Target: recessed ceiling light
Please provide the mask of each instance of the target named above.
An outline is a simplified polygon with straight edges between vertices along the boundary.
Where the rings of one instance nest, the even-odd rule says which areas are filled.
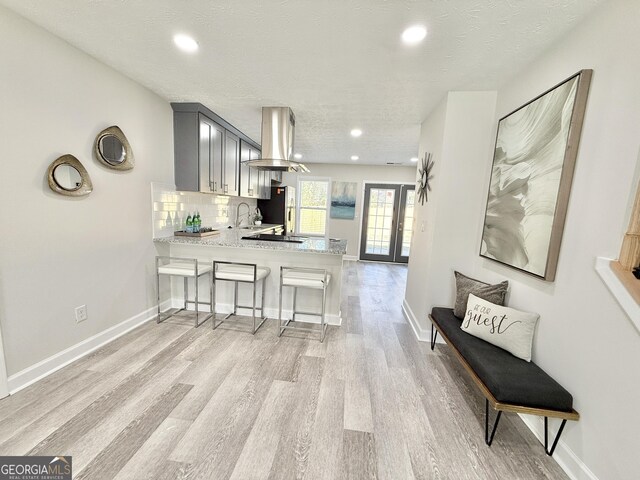
[[[298,160],[302,158],[302,155],[300,153],[296,153],[295,155],[294,153],[294,158]]]
[[[350,157],[352,161],[356,161],[359,160],[359,156],[355,155],[353,155]]]
[[[404,30],[402,34],[402,39],[405,44],[409,45],[413,45],[417,44],[423,40],[427,34],[427,30],[425,26],[419,25],[414,25]]]
[[[356,137],[360,137],[362,134],[363,133],[361,129],[355,128],[351,130],[351,136]]]
[[[187,35],[183,34],[176,34],[173,38],[175,45],[181,50],[187,53],[193,53],[198,50],[199,46],[195,39]]]
[[[417,163],[418,159],[417,157],[412,157],[410,160],[410,161],[415,163],[416,161]]]

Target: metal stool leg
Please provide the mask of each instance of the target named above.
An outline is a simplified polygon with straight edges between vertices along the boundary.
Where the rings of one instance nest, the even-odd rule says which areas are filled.
[[[257,333],[256,332],[256,323],[255,319],[256,305],[256,282],[252,283],[252,314],[253,330],[253,334]]]
[[[187,308],[188,298],[188,278],[186,277],[184,277],[184,286],[183,290],[184,296],[184,310],[188,309]]]
[[[265,307],[265,287],[266,279],[265,277],[262,281],[261,290],[261,307],[260,309],[261,313],[261,317],[265,320],[266,320]]]
[[[158,266],[158,262],[156,259],[156,275],[157,297],[157,323],[159,324],[161,320],[160,319],[161,315],[160,294],[160,276]]]
[[[233,315],[237,315],[238,295],[238,281],[234,282],[234,298]]]
[[[295,315],[296,317],[297,299],[297,287],[294,286],[293,289],[293,304],[292,317],[292,321],[296,322]]]
[[[216,303],[217,289],[217,285],[215,281],[215,269],[212,273],[212,307],[211,305],[212,311],[212,329],[216,329],[222,322],[216,324]]]
[[[212,270],[209,274],[209,291],[210,309],[212,316],[212,322],[215,323],[215,318],[213,318],[214,308],[214,302],[213,281],[213,272]]]
[[[232,312],[228,313],[224,318],[223,321],[228,319],[233,316],[237,316],[238,296],[238,281],[230,280],[225,280],[234,282],[234,294],[233,307]]]
[[[196,276],[194,277],[195,295],[195,311],[196,315],[195,322],[196,329],[199,325],[199,278],[197,274],[197,268],[196,270]]]
[[[323,288],[322,299],[321,321],[321,325],[320,342],[322,343],[324,339],[326,330],[325,316],[326,294],[326,283]]]
[[[278,324],[278,337],[282,336],[283,331],[282,326],[282,299],[283,293],[282,272],[282,267],[281,270],[280,278],[279,295],[279,303]]]

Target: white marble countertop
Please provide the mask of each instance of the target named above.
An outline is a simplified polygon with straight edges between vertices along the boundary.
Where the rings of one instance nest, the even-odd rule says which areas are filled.
[[[317,253],[335,255],[345,255],[347,246],[347,240],[333,239],[325,237],[303,237],[303,243],[295,243],[272,241],[247,240],[240,237],[268,232],[267,231],[280,225],[263,224],[261,229],[255,228],[251,229],[243,228],[221,229],[219,235],[201,238],[178,236],[155,238],[153,242],[162,243],[201,246],[242,248],[281,251],[286,252]]]

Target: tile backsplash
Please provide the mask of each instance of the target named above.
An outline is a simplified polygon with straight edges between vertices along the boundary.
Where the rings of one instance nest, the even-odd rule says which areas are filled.
[[[234,222],[238,204],[243,201],[250,205],[252,213],[257,205],[256,200],[244,198],[194,192],[188,192],[176,191],[174,185],[158,183],[151,183],[153,230],[153,237],[156,238],[172,236],[175,231],[184,229],[187,216],[199,211],[203,227],[225,228]]]

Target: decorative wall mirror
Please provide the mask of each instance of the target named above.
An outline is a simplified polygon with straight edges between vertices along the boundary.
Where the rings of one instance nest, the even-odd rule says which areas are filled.
[[[98,133],[95,141],[94,150],[97,159],[107,167],[118,170],[131,170],[134,166],[134,156],[130,145],[126,137],[120,128],[116,126],[112,126]]]
[[[67,154],[58,158],[50,164],[47,175],[49,187],[55,192],[67,196],[84,196],[89,194],[93,189],[92,183],[89,174],[80,161],[72,155]]]

